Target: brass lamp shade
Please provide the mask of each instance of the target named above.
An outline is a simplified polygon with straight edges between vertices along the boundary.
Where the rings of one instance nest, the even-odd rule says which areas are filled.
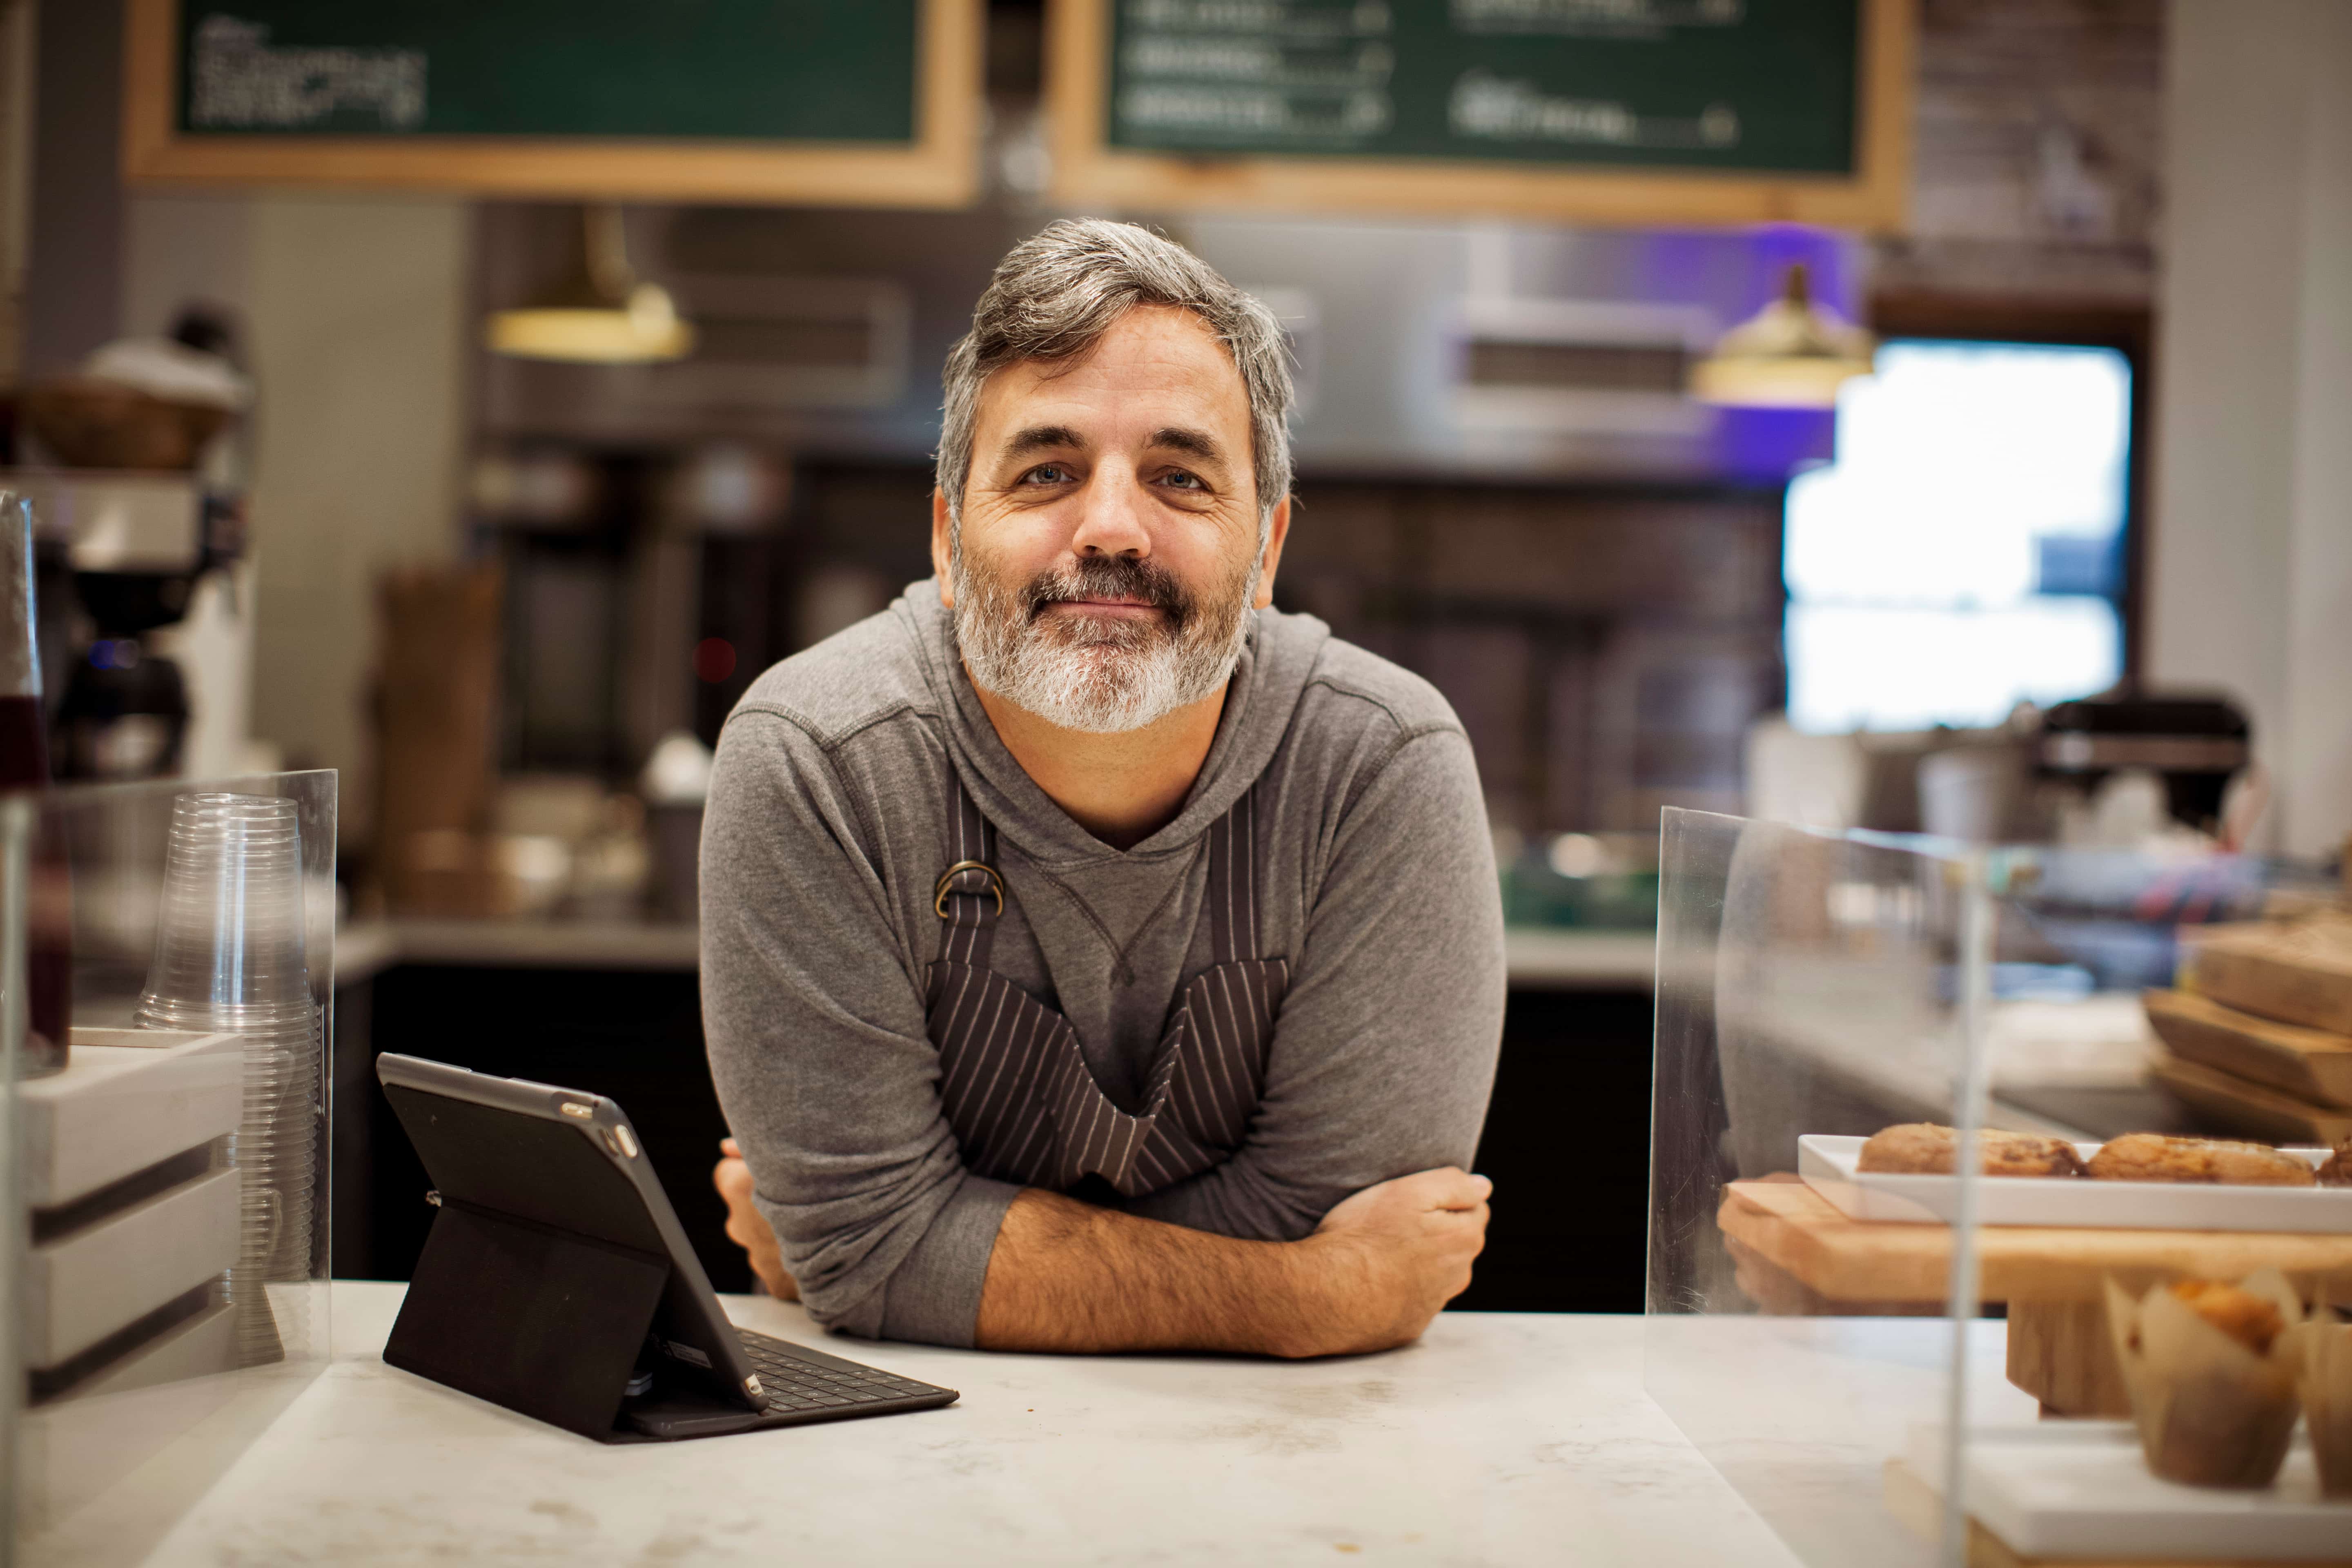
[[[627,262],[619,208],[602,205],[583,210],[583,268],[579,274],[523,307],[492,312],[485,325],[485,343],[491,352],[516,357],[578,363],[626,364],[673,362],[691,353],[695,339],[691,324],[679,318],[668,292],[655,283],[638,281]]]
[[[1872,373],[1874,344],[1872,335],[1811,300],[1806,268],[1800,263],[1788,268],[1783,294],[1747,321],[1725,333],[1711,355],[1693,367],[1689,391],[1701,401],[1720,405],[1800,408],[1833,408],[1839,386],[1848,380]]]

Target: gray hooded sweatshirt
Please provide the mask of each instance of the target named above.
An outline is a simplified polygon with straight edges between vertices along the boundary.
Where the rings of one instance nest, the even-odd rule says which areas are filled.
[[[1223,1164],[1120,1205],[1138,1215],[1234,1237],[1297,1239],[1349,1194],[1398,1175],[1472,1159],[1491,1085],[1506,992],[1498,887],[1475,764],[1465,733],[1443,697],[1419,678],[1336,638],[1314,617],[1257,611],[1204,766],[1176,819],[1125,852],[1097,839],[1045,796],[1003,745],[964,672],[935,582],[925,580],[884,612],[764,672],[729,717],[719,747],[701,850],[703,1009],[716,1088],[805,1303],[823,1324],[864,1335],[969,1345],[999,1222],[1017,1188],[968,1172],[940,1100],[939,1053],[925,1033],[926,968],[941,952],[933,887],[950,857],[955,779],[994,826],[1009,897],[993,946],[995,970],[1072,1023],[1097,1082],[1121,1109],[1135,1110],[1181,986],[1213,962],[1204,903],[1206,829],[1258,783],[1262,957],[1287,957],[1292,972],[1245,1144]]]

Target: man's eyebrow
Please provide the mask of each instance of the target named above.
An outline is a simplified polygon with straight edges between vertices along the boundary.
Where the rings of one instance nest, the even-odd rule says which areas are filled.
[[[1204,432],[1181,427],[1164,427],[1154,432],[1150,443],[1153,447],[1185,452],[1207,462],[1222,464],[1225,460],[1223,450],[1214,438]]]
[[[1062,448],[1084,448],[1085,443],[1074,429],[1059,426],[1036,426],[1019,430],[1007,440],[1003,448],[1004,457],[1017,457],[1041,450]]]

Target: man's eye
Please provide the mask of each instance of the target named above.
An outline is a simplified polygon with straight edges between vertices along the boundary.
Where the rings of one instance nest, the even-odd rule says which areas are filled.
[[[1160,483],[1173,488],[1195,490],[1204,490],[1208,488],[1197,476],[1182,470],[1172,470],[1161,476]]]
[[[1033,468],[1023,475],[1023,482],[1050,485],[1069,482],[1075,476],[1066,466],[1055,464],[1045,464]]]

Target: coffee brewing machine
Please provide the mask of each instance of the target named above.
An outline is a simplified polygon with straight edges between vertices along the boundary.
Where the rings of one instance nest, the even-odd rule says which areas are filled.
[[[163,646],[189,616],[207,575],[219,572],[230,584],[243,550],[244,479],[239,424],[251,390],[233,362],[230,329],[217,315],[192,309],[166,339],[128,340],[98,351],[77,374],[34,383],[20,396],[17,467],[0,481],[32,500],[41,563],[38,604],[55,771],[63,778],[121,782],[222,769],[223,757],[190,758],[191,716],[211,702],[242,718],[243,691],[192,689],[188,675]],[[208,629],[205,675],[217,687],[242,682],[249,667],[249,619],[230,599],[230,611]]]
[[[2198,692],[2152,692],[2127,686],[2099,696],[2058,703],[2044,711],[2032,748],[2037,773],[2082,797],[2090,797],[2121,771],[2137,770],[2153,775],[2162,790],[2164,810],[2173,823],[2212,835],[2230,849],[2241,848],[2248,824],[2229,821],[2229,791],[2252,763],[2251,724],[2242,710],[2221,694]]]
[[[149,635],[181,622],[190,606],[196,582],[215,562],[207,542],[209,499],[193,476],[58,474],[45,481],[17,482],[32,499],[47,538],[61,547],[85,626],[62,667],[64,678],[53,721],[54,756],[63,777],[121,782],[169,775],[181,770],[191,708],[185,678],[175,660],[149,645]]]

